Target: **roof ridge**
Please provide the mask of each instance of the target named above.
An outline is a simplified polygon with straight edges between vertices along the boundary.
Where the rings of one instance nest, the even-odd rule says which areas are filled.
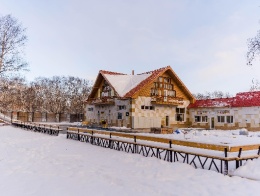
[[[127,75],[127,74],[116,72],[109,71],[103,70],[98,71],[103,74],[116,75]]]
[[[155,72],[161,72],[163,70],[170,68],[169,64],[168,66],[157,69],[150,71],[144,72],[136,75],[148,74],[151,74]]]

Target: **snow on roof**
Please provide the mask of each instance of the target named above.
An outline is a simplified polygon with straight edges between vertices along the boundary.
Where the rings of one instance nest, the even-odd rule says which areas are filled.
[[[114,88],[119,95],[121,97],[122,97],[132,89],[138,85],[139,83],[148,78],[151,74],[132,75],[120,75],[104,74],[104,75],[110,83]]]
[[[208,99],[202,100],[197,100],[194,104],[190,104],[189,107],[189,108],[210,107],[245,107],[260,106],[260,91],[256,91],[252,92],[247,92],[237,93],[235,97],[227,98]]]
[[[217,98],[215,99],[210,99],[200,100],[196,100],[196,102],[192,104],[189,105],[189,108],[193,108],[204,107],[204,108],[211,107],[230,107],[232,104],[233,98]]]
[[[256,106],[260,106],[260,91],[252,91],[254,92],[249,92],[237,93],[236,97],[234,97],[233,107],[247,107]]]

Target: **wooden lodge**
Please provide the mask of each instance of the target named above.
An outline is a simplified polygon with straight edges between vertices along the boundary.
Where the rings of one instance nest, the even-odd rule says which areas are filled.
[[[190,103],[194,103],[195,99],[188,89],[169,65],[167,66],[156,70],[134,75],[135,74],[129,75],[121,73],[100,70],[98,74],[92,90],[86,102],[86,121],[91,124],[96,124],[109,126],[124,127],[135,129],[150,129],[152,127],[178,127],[182,126],[186,127],[189,123],[189,118],[187,108]]]

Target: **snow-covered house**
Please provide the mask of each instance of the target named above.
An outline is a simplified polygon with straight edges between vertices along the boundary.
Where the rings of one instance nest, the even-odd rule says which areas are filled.
[[[260,125],[260,91],[253,92],[249,92],[237,93],[235,97],[227,98],[208,99],[204,100],[198,100],[194,103],[188,106],[192,126],[204,128],[229,129],[247,128],[249,130],[254,130],[259,129]]]
[[[169,65],[167,66],[156,70],[136,75],[133,72],[132,75],[101,70],[98,74],[92,90],[86,102],[86,121],[89,123],[105,123],[109,126],[123,126],[136,129],[148,129],[152,127],[162,127],[187,126],[189,123],[189,116],[187,112],[187,106],[195,101],[194,97]]]

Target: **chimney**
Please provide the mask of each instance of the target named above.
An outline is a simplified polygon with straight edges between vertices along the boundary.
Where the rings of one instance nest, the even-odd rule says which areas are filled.
[[[134,70],[132,70],[132,75],[134,75]]]

